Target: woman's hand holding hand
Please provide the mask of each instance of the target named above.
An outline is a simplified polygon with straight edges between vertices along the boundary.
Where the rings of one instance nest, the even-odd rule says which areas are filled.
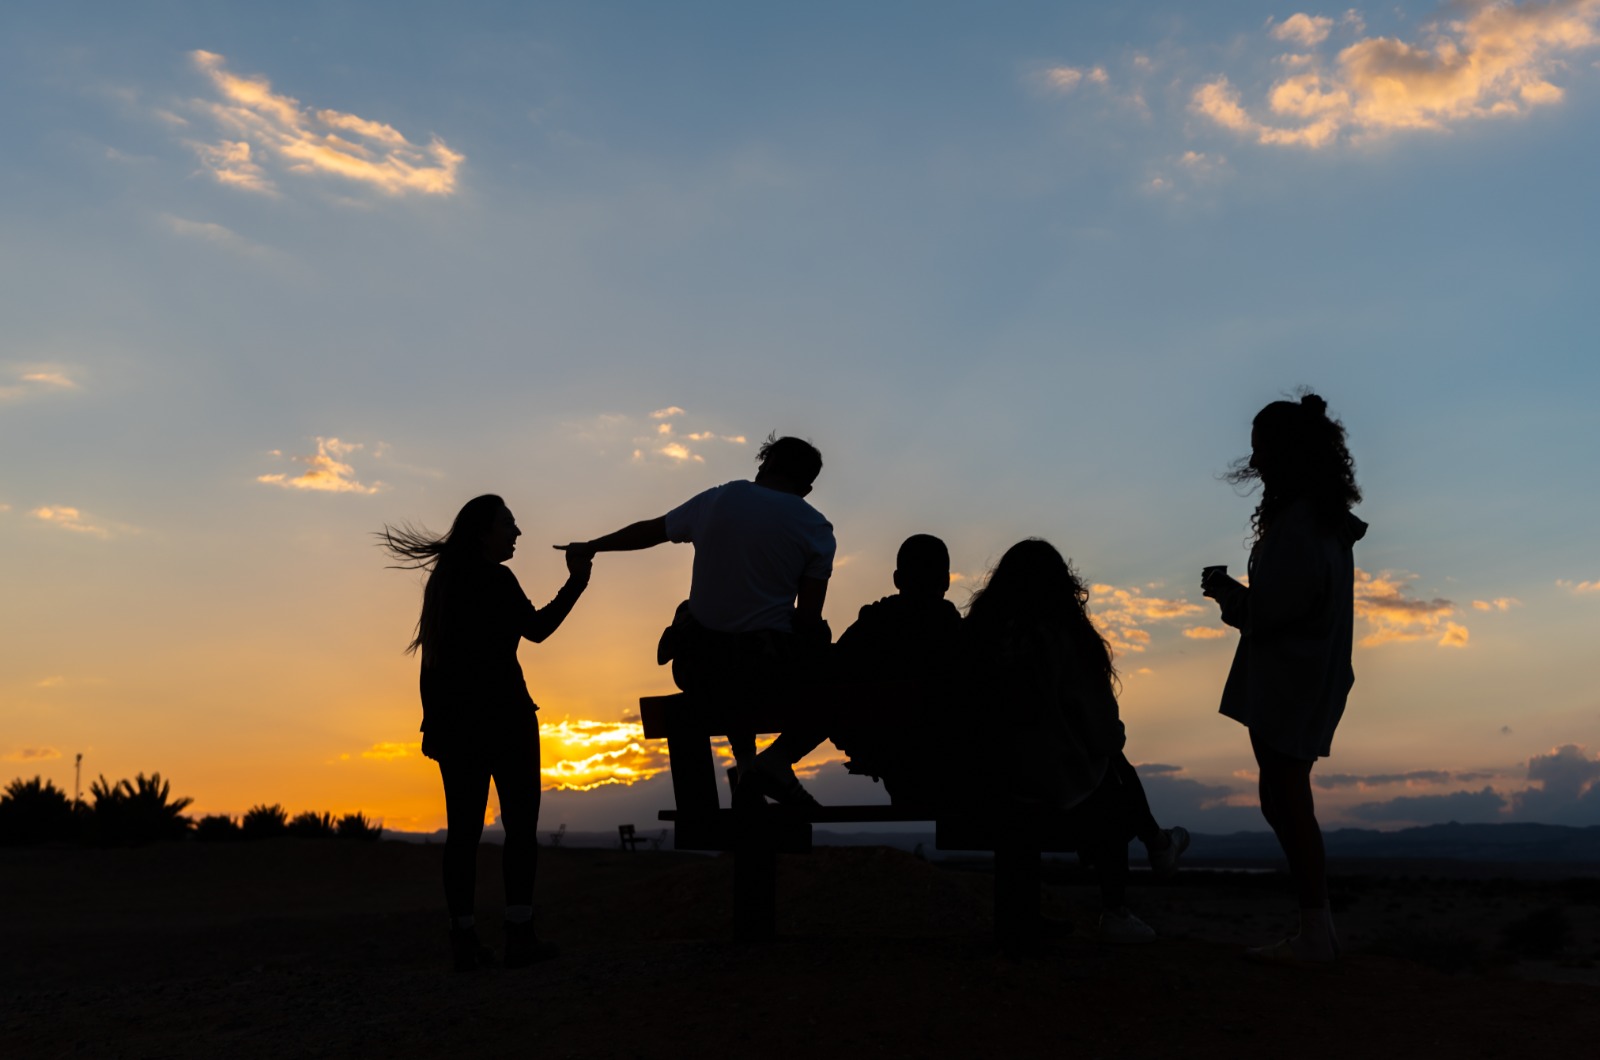
[[[564,552],[569,576],[586,579],[590,576],[595,551],[588,542],[573,542],[566,545],[552,546]]]

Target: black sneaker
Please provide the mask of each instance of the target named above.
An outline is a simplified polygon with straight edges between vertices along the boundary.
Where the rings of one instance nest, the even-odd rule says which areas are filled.
[[[474,928],[459,928],[451,927],[450,932],[450,941],[453,969],[457,972],[468,972],[494,965],[494,952],[480,942]]]
[[[505,944],[504,966],[508,968],[519,968],[556,957],[561,952],[558,945],[538,938],[532,920],[521,923],[506,922],[505,927]]]

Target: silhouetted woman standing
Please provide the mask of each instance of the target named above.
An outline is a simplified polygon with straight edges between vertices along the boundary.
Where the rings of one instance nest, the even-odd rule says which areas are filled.
[[[1005,801],[1054,813],[1065,811],[1083,842],[1079,856],[1096,867],[1104,907],[1097,930],[1102,941],[1127,944],[1153,941],[1155,933],[1125,906],[1129,840],[1137,835],[1146,846],[1152,868],[1161,876],[1171,875],[1190,838],[1183,828],[1161,829],[1154,819],[1137,773],[1124,755],[1125,731],[1119,716],[1112,649],[1093,624],[1087,609],[1089,591],[1057,549],[1042,539],[1026,539],[1009,548],[969,604],[961,633],[973,674],[972,702],[996,708],[994,723],[1006,729],[1011,750],[1000,795]]]
[[[444,856],[444,884],[451,921],[450,937],[456,970],[465,971],[490,962],[493,954],[477,941],[474,916],[475,871],[491,776],[498,793],[504,834],[503,871],[506,902],[504,964],[513,968],[555,955],[556,947],[537,938],[531,914],[537,859],[536,828],[540,802],[540,764],[536,707],[529,695],[516,654],[522,637],[540,643],[561,625],[588,583],[592,557],[574,551],[565,554],[569,578],[548,606],[536,610],[504,562],[512,557],[520,531],[501,497],[484,494],[465,504],[444,537],[385,525],[380,544],[406,568],[428,570],[422,610],[408,653],[421,649],[422,753],[438,762],[445,791],[448,830]]]
[[[1328,416],[1325,399],[1307,391],[1298,402],[1276,400],[1253,419],[1250,456],[1227,476],[1236,484],[1261,482],[1261,498],[1254,512],[1248,588],[1215,568],[1206,570],[1201,590],[1221,605],[1223,621],[1239,629],[1241,635],[1223,693],[1221,712],[1247,726],[1258,766],[1260,805],[1287,858],[1300,906],[1300,933],[1250,953],[1278,961],[1331,961],[1337,954],[1337,940],[1328,906],[1323,839],[1315,813],[1310,774],[1316,758],[1328,755],[1354,679],[1352,664],[1354,567],[1353,547],[1368,527],[1349,511],[1361,498],[1342,424]]]

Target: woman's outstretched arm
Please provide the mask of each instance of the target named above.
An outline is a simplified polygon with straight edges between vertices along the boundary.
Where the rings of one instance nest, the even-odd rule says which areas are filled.
[[[592,566],[592,554],[570,550],[565,554],[569,576],[567,581],[552,600],[542,609],[534,609],[530,602],[521,625],[520,635],[539,644],[553,634],[572,610],[588,583]]]

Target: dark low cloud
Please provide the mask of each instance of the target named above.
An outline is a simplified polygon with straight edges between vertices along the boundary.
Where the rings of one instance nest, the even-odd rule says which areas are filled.
[[[1264,830],[1266,825],[1255,805],[1236,805],[1233,800],[1253,794],[1245,788],[1224,784],[1207,783],[1184,776],[1182,767],[1156,763],[1136,766],[1154,816],[1162,827],[1181,825],[1192,831],[1216,834]]]
[[[1537,784],[1512,794],[1512,817],[1517,820],[1583,826],[1600,824],[1600,758],[1590,757],[1582,746],[1568,743],[1547,754],[1536,756],[1529,760],[1527,778]]]
[[[1146,777],[1162,774],[1176,774],[1183,772],[1183,767],[1175,765],[1156,763],[1140,763],[1135,766],[1139,774]]]
[[[1488,823],[1503,819],[1500,815],[1508,803],[1506,797],[1487,786],[1478,791],[1463,791],[1440,795],[1402,796],[1387,800],[1359,804],[1344,811],[1346,816],[1362,821],[1377,824],[1414,825],[1456,822],[1467,823]]]
[[[1325,789],[1333,789],[1353,787],[1368,787],[1400,783],[1441,784],[1461,779],[1448,771],[1434,770],[1419,770],[1402,773],[1360,774],[1337,773],[1333,774],[1314,774],[1312,779],[1315,786]]]

